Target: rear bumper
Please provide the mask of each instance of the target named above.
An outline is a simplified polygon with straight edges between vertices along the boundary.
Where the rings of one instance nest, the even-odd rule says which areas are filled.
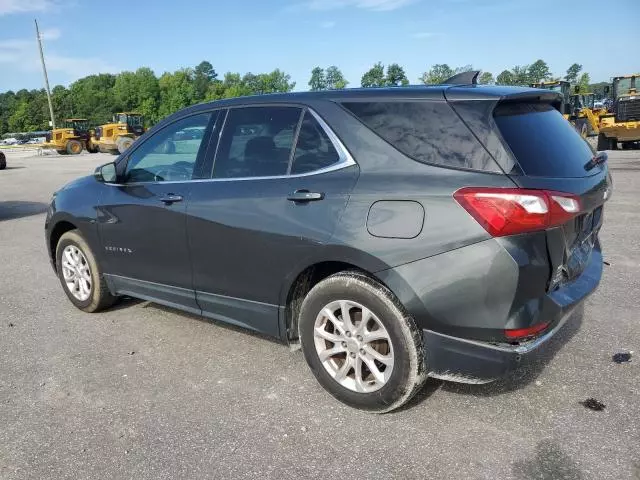
[[[517,344],[477,341],[443,334],[427,329],[423,330],[423,340],[430,377],[465,383],[486,383],[496,380],[537,360],[546,354],[551,341],[567,323],[575,320],[571,313],[579,305],[596,289],[602,274],[602,256],[600,250],[594,250],[589,264],[583,273],[575,281],[548,295],[552,307],[546,310],[547,320],[552,322],[549,330],[533,340]]]

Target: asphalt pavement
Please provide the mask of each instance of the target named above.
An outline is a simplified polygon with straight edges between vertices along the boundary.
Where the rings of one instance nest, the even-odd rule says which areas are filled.
[[[106,154],[67,156],[8,153],[8,169],[0,172],[0,479],[143,479],[250,478],[305,479],[354,478],[420,479],[433,478],[514,479],[640,479],[640,193],[640,151],[609,152],[615,192],[605,208],[605,225],[600,235],[607,264],[601,286],[567,324],[540,363],[502,382],[483,386],[454,384],[432,380],[405,409],[381,416],[362,413],[339,404],[316,383],[300,354],[270,339],[146,302],[128,301],[107,312],[90,315],[79,311],[68,301],[50,267],[44,244],[44,213],[52,192],[68,181],[114,158]],[[600,411],[589,409],[580,402],[593,398],[606,406]],[[612,356],[634,350],[630,362],[615,363]]]

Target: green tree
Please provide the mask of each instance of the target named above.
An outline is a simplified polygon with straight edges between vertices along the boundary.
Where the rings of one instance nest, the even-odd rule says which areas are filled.
[[[115,84],[116,76],[109,74],[99,74],[85,77],[71,84],[69,88],[71,99],[75,116],[89,119],[93,125],[99,125],[111,120],[115,109],[115,103],[113,89]]]
[[[361,83],[361,87],[380,87],[385,85],[386,81],[383,63],[378,62],[368,71],[362,76]]]
[[[426,72],[420,77],[420,81],[425,84],[440,84],[455,74],[453,69],[447,64],[437,64],[432,66],[430,70]]]
[[[194,103],[196,97],[195,88],[193,80],[194,74],[193,70],[187,68],[179,70],[173,73],[165,73],[159,78],[160,100],[160,104],[158,113],[160,118],[166,116]]]
[[[311,77],[308,83],[311,91],[317,91],[326,90],[327,86],[324,69],[318,66],[313,69],[311,73]]]
[[[579,93],[591,93],[589,89],[590,85],[590,78],[589,74],[585,72],[580,75],[577,85],[579,89]]]
[[[385,80],[385,84],[388,86],[405,86],[409,84],[409,80],[408,80],[404,70],[401,66],[396,63],[392,63],[387,68],[387,72]]]
[[[198,103],[204,101],[209,90],[211,83],[215,81],[217,77],[217,75],[211,63],[207,61],[203,61],[194,68],[194,77],[195,99]]]
[[[478,80],[479,84],[491,84],[495,83],[493,75],[491,72],[486,72],[486,71],[481,73]]]
[[[573,84],[577,83],[579,73],[582,71],[582,65],[575,63],[568,68],[565,76],[565,80]]]
[[[340,69],[336,66],[329,66],[326,71],[325,80],[325,85],[327,89],[331,90],[340,89],[344,89],[348,85],[348,81],[344,78],[343,74]]]
[[[537,60],[527,68],[527,83],[538,83],[545,80],[551,79],[552,75],[546,62],[540,59]]]
[[[508,70],[503,70],[496,78],[496,84],[499,85],[515,85],[515,80],[514,76],[512,72]]]

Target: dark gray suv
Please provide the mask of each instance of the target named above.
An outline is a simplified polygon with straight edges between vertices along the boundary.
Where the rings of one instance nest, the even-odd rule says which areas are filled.
[[[482,87],[471,84],[284,94],[232,99],[194,106],[173,114],[148,132],[114,162],[98,168],[94,174],[66,185],[54,195],[46,220],[46,241],[52,264],[70,301],[87,313],[104,309],[126,294],[244,327],[300,345],[310,368],[323,387],[347,405],[383,413],[401,406],[417,391],[427,377],[474,383],[490,382],[531,359],[562,326],[572,309],[597,287],[603,268],[598,235],[611,185],[605,155],[594,153],[557,110],[562,99],[553,92],[529,88]]]

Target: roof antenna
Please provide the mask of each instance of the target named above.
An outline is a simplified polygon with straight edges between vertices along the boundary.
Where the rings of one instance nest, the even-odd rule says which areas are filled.
[[[477,85],[477,79],[481,71],[465,71],[457,74],[449,78],[443,82],[443,84],[460,85],[467,85],[471,84],[473,85]]]

